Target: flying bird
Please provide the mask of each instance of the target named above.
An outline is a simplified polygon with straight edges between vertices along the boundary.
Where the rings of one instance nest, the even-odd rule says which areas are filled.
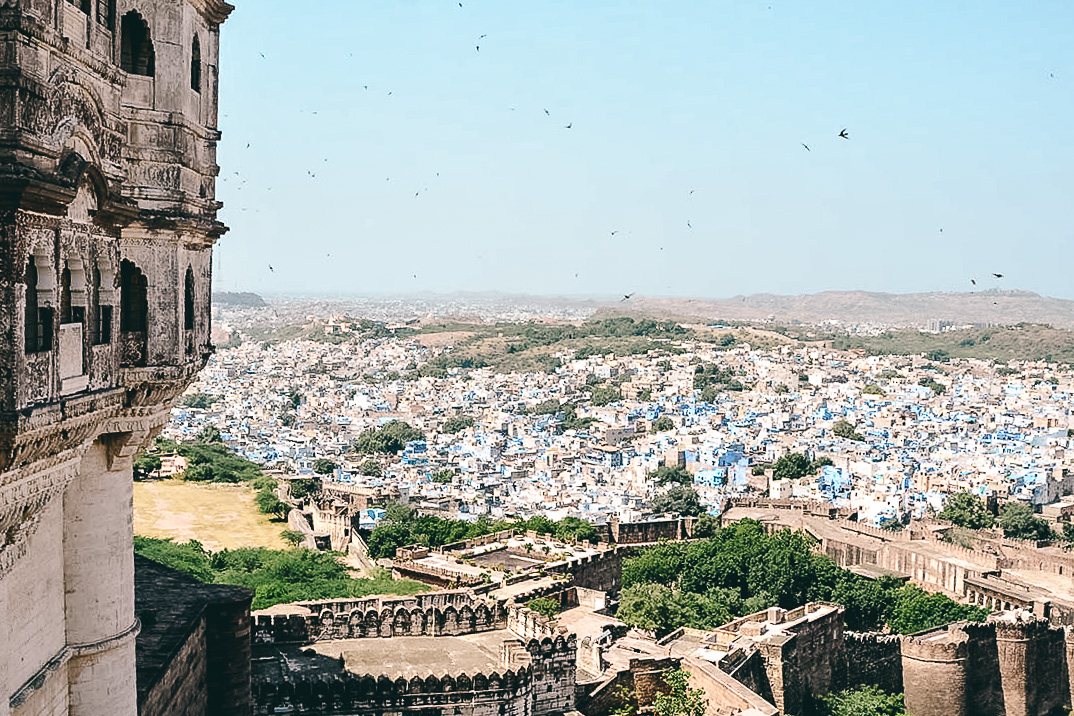
[[[839,134],[838,136],[841,138],[845,139],[849,139],[847,128],[843,128]]]
[[[688,194],[688,196],[692,196],[695,192],[695,190],[693,189],[691,189]]]
[[[572,128],[572,124],[574,123],[570,123],[567,125],[565,125],[565,129],[569,129],[568,130]]]
[[[977,283],[975,279],[971,279],[971,284],[975,286],[977,285]]]
[[[811,151],[810,147],[807,144],[803,143],[802,144],[802,145],[807,151]]]
[[[545,109],[543,109],[543,110],[546,115],[546,116],[550,116],[550,114],[549,110]]]
[[[1005,276],[1003,274],[997,273],[993,273],[992,275],[997,279],[1001,279]]]
[[[635,295],[634,293],[630,293],[630,294],[623,295],[625,296],[620,300],[622,301],[626,301],[630,299]]]
[[[688,220],[686,223],[688,227],[688,228],[692,229],[692,225],[690,221]]]
[[[274,268],[273,267],[271,264],[268,264],[268,266],[271,272],[274,272]]]
[[[484,38],[487,37],[487,34],[482,34],[481,36],[480,34],[479,40]]]
[[[618,232],[618,230],[614,231],[611,231],[610,234],[611,236],[615,236]]]
[[[478,45],[476,45],[475,48],[478,53],[479,53],[480,49],[480,46]]]

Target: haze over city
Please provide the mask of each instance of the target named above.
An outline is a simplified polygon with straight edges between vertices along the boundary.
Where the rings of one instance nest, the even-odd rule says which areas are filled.
[[[242,5],[222,39],[220,196],[231,232],[218,250],[217,289],[304,292],[384,292],[486,290],[562,295],[726,296],[758,292],[795,293],[834,289],[970,291],[995,286],[1074,298],[1065,267],[1071,262],[1071,188],[1074,61],[1068,35],[1074,8],[1066,3],[929,3],[645,2],[529,4],[422,0],[402,3],[320,3],[294,14],[273,1]]]

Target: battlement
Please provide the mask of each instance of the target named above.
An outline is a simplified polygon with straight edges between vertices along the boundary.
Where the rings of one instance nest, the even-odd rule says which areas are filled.
[[[965,660],[968,654],[968,635],[960,629],[958,624],[954,624],[936,628],[912,635],[904,636],[901,645],[904,658],[926,661],[941,662],[951,662]]]
[[[457,608],[454,603],[423,607],[419,601],[405,601],[401,603],[384,603],[378,608],[375,603],[337,601],[303,604],[312,611],[320,607],[315,613],[280,615],[257,614],[253,616],[253,639],[256,644],[287,643],[307,644],[319,641],[346,639],[387,638],[398,636],[439,636],[467,634],[506,628],[507,622],[505,611],[500,603],[488,603],[471,599]]]

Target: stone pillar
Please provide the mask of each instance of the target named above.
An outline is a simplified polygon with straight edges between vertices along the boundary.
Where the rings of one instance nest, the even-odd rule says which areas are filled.
[[[0,716],[9,716],[9,700],[11,693],[18,686],[8,683],[7,675],[11,672],[8,663],[10,649],[0,649]],[[9,613],[7,587],[4,580],[0,578],[0,634],[3,634],[8,623]]]
[[[133,495],[132,458],[109,449],[116,442],[98,439],[83,458],[80,473],[64,493],[64,565],[67,641],[74,654],[69,666],[70,716],[137,716],[135,652],[134,582],[132,508]],[[114,458],[109,465],[109,452]]]

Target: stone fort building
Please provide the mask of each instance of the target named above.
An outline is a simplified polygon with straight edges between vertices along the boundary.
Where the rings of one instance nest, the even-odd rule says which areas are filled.
[[[165,615],[136,614],[132,541],[132,455],[166,422],[172,404],[209,355],[211,247],[224,232],[215,198],[219,28],[233,8],[222,0],[1,0],[0,5],[0,469],[0,716],[63,714],[132,716],[160,683],[173,688],[197,670],[177,675],[170,667],[177,653],[196,661],[215,646],[249,639],[242,593],[209,594]],[[203,674],[201,712],[236,713],[249,708],[249,690],[212,689],[213,674]],[[136,683],[136,641],[143,630],[168,641],[175,653],[145,644],[157,667],[137,671],[158,683]]]

